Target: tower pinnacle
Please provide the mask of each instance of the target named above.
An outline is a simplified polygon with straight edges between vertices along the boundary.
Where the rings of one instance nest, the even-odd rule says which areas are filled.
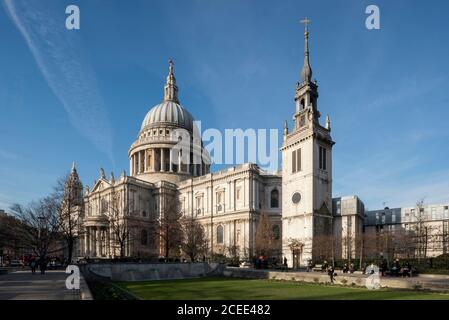
[[[178,88],[176,85],[176,79],[174,75],[174,64],[172,59],[169,59],[169,73],[167,77],[166,84],[164,87],[164,101],[173,101],[171,102],[179,103],[178,96]]]
[[[309,29],[308,25],[309,25],[311,21],[307,18],[304,19],[299,21],[305,25],[304,40],[305,38],[304,59],[304,64],[301,73],[301,81],[304,82],[310,82],[312,78],[312,70],[310,66],[309,59],[309,49],[308,45]]]

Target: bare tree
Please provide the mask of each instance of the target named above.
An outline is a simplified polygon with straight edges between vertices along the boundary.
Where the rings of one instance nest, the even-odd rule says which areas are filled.
[[[127,218],[130,212],[130,206],[129,202],[125,196],[122,202],[120,191],[113,191],[110,195],[108,204],[109,220],[109,227],[110,227],[113,239],[113,243],[118,247],[120,258],[124,258],[127,244],[131,242],[132,234],[130,225],[128,223]]]
[[[179,209],[179,202],[174,195],[167,195],[161,209],[161,212],[154,225],[154,229],[153,234],[159,238],[162,251],[164,252],[164,257],[169,260],[171,253],[179,253],[179,250],[182,243],[182,227],[181,222],[182,214]]]
[[[193,263],[201,253],[204,255],[207,243],[207,240],[204,228],[201,223],[192,217],[185,217],[181,220],[182,240],[182,245],[181,243],[182,250],[190,259]]]
[[[257,225],[255,239],[255,251],[256,255],[260,255],[266,258],[272,257],[275,246],[275,240],[271,224],[266,211],[262,210],[260,214],[260,217]]]
[[[13,232],[21,236],[24,246],[29,250],[30,250],[40,258],[40,259],[45,260],[50,252],[51,246],[56,246],[56,242],[60,239],[59,228],[59,212],[54,205],[54,198],[48,197],[38,201],[33,202],[26,206],[23,206],[19,204],[15,204],[10,208],[13,214],[21,223],[16,225],[16,228]],[[54,249],[56,252],[57,248]]]
[[[334,261],[334,252],[340,252],[342,248],[341,243],[334,241],[332,235],[321,234],[317,235],[313,238],[313,256],[316,261],[321,262],[325,260],[329,260]],[[343,238],[342,241],[345,242],[345,238]],[[337,249],[336,246],[340,246]]]
[[[413,217],[415,221],[412,225],[412,230],[414,231],[417,250],[418,262],[422,258],[427,258],[427,252],[428,248],[429,240],[431,236],[432,228],[427,222],[428,218],[426,215],[424,207],[424,199],[422,199],[417,202],[415,211]]]

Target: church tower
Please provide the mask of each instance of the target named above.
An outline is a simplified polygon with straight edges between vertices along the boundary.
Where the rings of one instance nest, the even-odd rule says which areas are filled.
[[[332,149],[334,143],[331,137],[330,118],[326,117],[326,123],[324,127],[319,124],[320,113],[317,106],[318,96],[318,86],[316,80],[312,81],[312,70],[309,59],[309,34],[308,25],[310,21],[306,19],[301,21],[305,24],[305,34],[304,62],[300,77],[301,81],[296,83],[295,104],[295,111],[293,117],[293,126],[290,133],[287,121],[284,127],[283,144],[281,149],[282,155],[282,186],[283,256],[287,258],[290,267],[296,267],[306,265],[309,260],[320,260],[320,252],[330,245],[328,241],[332,232]]]

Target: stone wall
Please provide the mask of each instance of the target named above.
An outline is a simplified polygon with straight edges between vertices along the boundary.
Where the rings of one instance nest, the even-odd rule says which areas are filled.
[[[156,280],[183,279],[208,276],[217,275],[221,275],[224,268],[223,264],[202,262],[200,263],[113,263],[92,263],[80,265],[80,269],[88,281],[92,280],[115,281],[141,281]]]

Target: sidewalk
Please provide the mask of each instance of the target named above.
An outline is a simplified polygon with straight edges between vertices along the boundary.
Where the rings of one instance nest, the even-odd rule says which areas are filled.
[[[34,275],[29,271],[19,271],[10,273],[6,275],[0,275],[0,300],[80,300],[80,292],[76,290],[67,290],[65,284],[67,276],[64,271],[47,271],[45,275],[41,275],[38,270]]]

